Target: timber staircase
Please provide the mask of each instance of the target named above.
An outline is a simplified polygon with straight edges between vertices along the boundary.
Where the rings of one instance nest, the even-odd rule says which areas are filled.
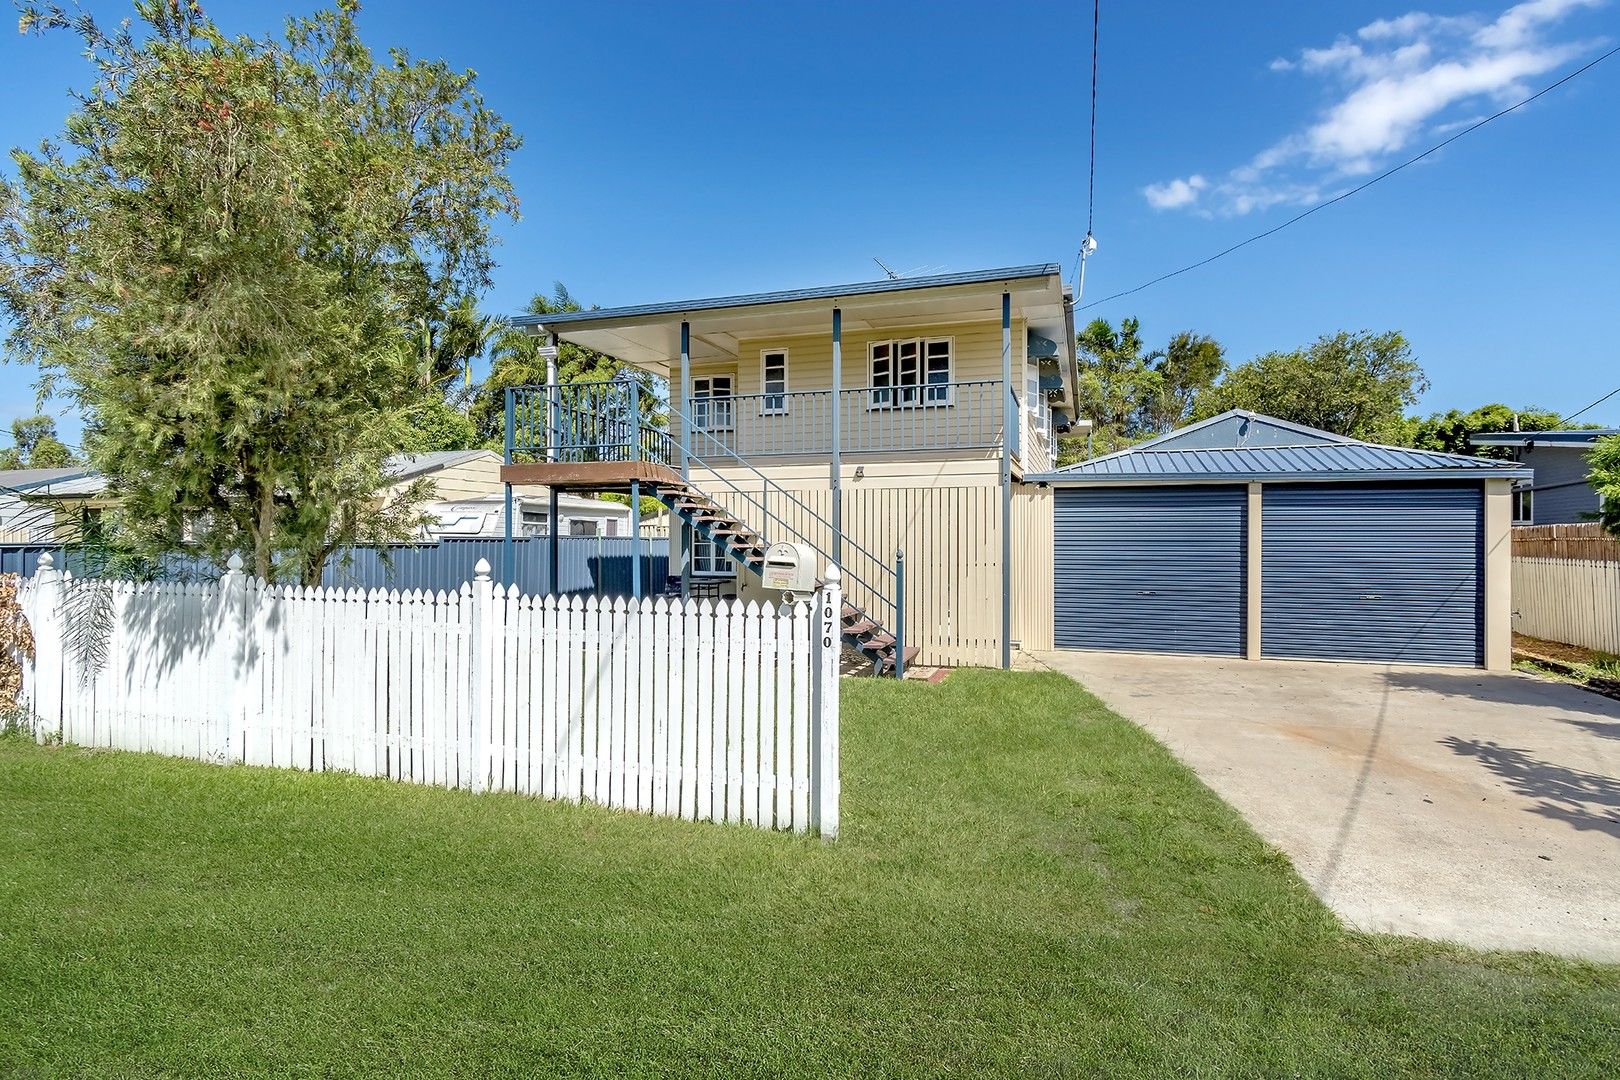
[[[715,544],[730,558],[757,576],[762,576],[768,539],[693,485],[679,479],[654,481],[652,486],[656,496],[672,513]],[[866,611],[845,599],[842,612],[842,635],[845,642],[855,651],[872,662],[877,672],[894,671],[896,664],[896,636]],[[920,650],[917,646],[905,646],[901,670],[909,666]]]

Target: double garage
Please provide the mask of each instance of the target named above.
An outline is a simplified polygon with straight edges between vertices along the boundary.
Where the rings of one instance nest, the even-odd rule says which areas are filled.
[[[1226,414],[1139,447],[1048,474],[1054,497],[1054,640],[1057,648],[1184,653],[1221,656],[1501,667],[1508,663],[1509,490],[1518,469],[1481,459],[1377,446],[1247,413]]]

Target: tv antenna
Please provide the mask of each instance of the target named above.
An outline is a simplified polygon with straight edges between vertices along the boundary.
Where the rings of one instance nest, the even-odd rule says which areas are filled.
[[[893,269],[877,257],[873,257],[873,261],[883,270],[889,280],[900,280],[903,276]]]

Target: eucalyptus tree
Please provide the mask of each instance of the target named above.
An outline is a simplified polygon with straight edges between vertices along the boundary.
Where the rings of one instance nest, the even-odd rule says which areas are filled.
[[[39,364],[45,390],[76,400],[86,420],[85,450],[121,498],[120,523],[131,541],[159,550],[191,541],[216,560],[241,551],[257,574],[315,581],[335,549],[410,535],[421,491],[393,491],[383,461],[404,442],[425,390],[412,338],[424,312],[442,311],[490,283],[493,218],[517,213],[507,167],[519,139],[481,97],[472,74],[393,50],[378,60],[360,40],[354,2],[289,20],[280,36],[229,36],[194,3],[140,0],[132,22],[105,30],[88,15],[53,5],[24,4],[22,29],[80,37],[92,70],[60,135],[34,151],[13,151],[17,179],[0,187],[0,300],[11,324],[8,355]]]

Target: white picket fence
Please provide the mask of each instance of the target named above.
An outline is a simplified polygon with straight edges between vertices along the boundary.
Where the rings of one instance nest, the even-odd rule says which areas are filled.
[[[1514,630],[1531,636],[1620,655],[1620,562],[1542,557],[1516,557],[1512,559]]]
[[[587,801],[641,812],[837,836],[839,799],[838,660],[841,598],[836,567],[812,600],[782,612],[753,603],[528,596],[494,585],[483,559],[458,594],[271,586],[233,571],[212,584],[73,581],[43,564],[22,595],[36,640],[36,661],[26,673],[26,692],[41,738],[223,762],[349,772],[419,783]],[[101,633],[104,661],[92,670],[65,641],[69,621],[99,609],[112,616]]]

